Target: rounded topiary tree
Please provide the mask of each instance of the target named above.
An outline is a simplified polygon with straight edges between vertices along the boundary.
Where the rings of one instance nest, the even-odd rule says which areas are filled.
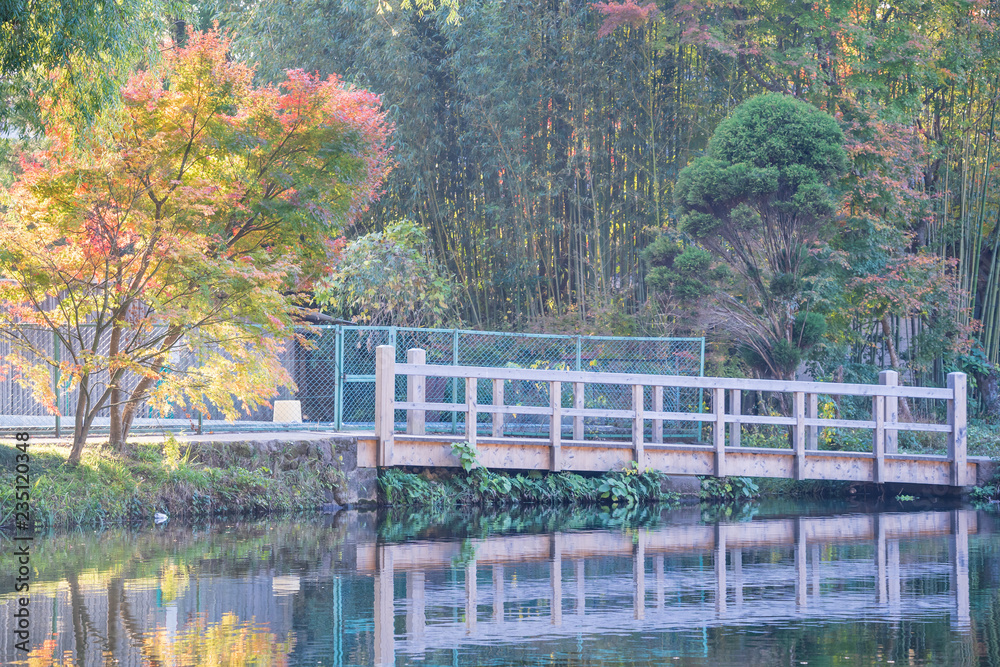
[[[736,278],[727,291],[718,291],[719,302],[728,312],[727,325],[746,350],[746,358],[764,374],[783,379],[792,378],[801,358],[801,350],[816,342],[825,330],[823,318],[810,310],[809,280],[820,268],[815,254],[829,234],[829,223],[839,201],[835,186],[847,168],[843,134],[833,117],[802,101],[783,94],[765,94],[751,99],[738,106],[717,128],[710,141],[706,155],[696,159],[680,172],[675,190],[681,230],[727,265]]]

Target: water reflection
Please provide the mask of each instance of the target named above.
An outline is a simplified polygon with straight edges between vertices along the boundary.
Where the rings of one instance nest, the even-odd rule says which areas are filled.
[[[14,583],[7,566],[0,573],[0,659],[4,664],[57,665],[229,665],[574,664],[767,664],[838,660],[850,664],[1000,664],[1000,540],[995,532],[998,517],[965,509],[899,513],[829,512],[802,516],[765,510],[741,514],[747,521],[707,522],[698,508],[624,516],[543,510],[504,515],[391,515],[378,522],[372,513],[344,512],[328,520],[270,522],[138,532],[68,533],[36,541],[31,606],[33,652],[29,657],[14,650],[11,630]]]

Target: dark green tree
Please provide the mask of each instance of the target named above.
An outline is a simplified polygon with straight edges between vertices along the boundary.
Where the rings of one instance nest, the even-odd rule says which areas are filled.
[[[784,94],[768,94],[755,97],[737,107],[717,128],[708,145],[707,154],[692,161],[678,176],[675,194],[682,229],[731,269],[737,280],[730,291],[717,291],[718,303],[727,311],[726,328],[746,348],[748,361],[770,377],[791,379],[800,361],[802,349],[817,341],[825,325],[818,313],[810,313],[809,283],[820,267],[815,254],[832,232],[828,224],[837,207],[838,195],[833,186],[843,175],[847,164],[843,133],[833,118],[805,102]]]

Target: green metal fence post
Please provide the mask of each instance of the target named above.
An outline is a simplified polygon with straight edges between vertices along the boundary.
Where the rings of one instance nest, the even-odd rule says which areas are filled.
[[[576,338],[576,371],[582,371],[582,337],[578,335]]]
[[[55,438],[61,437],[61,421],[59,405],[60,401],[60,386],[61,381],[60,372],[60,343],[57,333],[53,330],[53,342],[55,366],[53,368],[53,386],[55,398],[56,413],[55,416]]]
[[[705,365],[705,337],[701,338],[700,354],[699,377],[704,377]],[[702,422],[697,422],[697,439],[700,443],[702,439]],[[703,400],[703,389],[699,389],[699,412],[702,412]]]
[[[459,329],[453,329],[452,352],[453,359],[451,364],[457,367],[459,359]],[[452,378],[452,403],[458,403],[458,378]],[[458,413],[453,411],[452,414],[452,434],[457,434],[457,417]]]
[[[343,424],[344,382],[344,333],[342,325],[336,325],[335,332],[335,400],[334,413],[335,429],[338,431],[342,430]]]

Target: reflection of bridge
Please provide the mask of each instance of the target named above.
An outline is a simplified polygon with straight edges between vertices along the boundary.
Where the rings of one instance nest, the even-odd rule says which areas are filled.
[[[898,386],[898,373],[883,370],[878,385],[675,376],[427,365],[423,349],[408,350],[408,364],[395,364],[395,348],[381,345],[377,350],[375,434],[376,451],[369,451],[367,442],[359,442],[359,456],[370,465],[458,466],[449,446],[463,440],[477,451],[479,463],[490,468],[595,471],[616,470],[634,460],[641,469],[651,468],[679,475],[748,476],[926,484],[961,487],[985,481],[987,460],[967,457],[966,378],[961,372],[948,375],[948,388]],[[827,419],[818,413],[819,395],[869,397],[872,403],[871,420]],[[819,451],[819,435],[822,428],[865,429],[872,431],[871,452]],[[947,424],[899,422],[898,401],[903,398],[945,401],[947,409]],[[791,431],[790,449],[740,447],[743,424],[787,426]],[[743,390],[790,395],[791,414],[785,416],[743,415],[741,408]],[[947,439],[947,456],[914,455],[898,451],[899,431],[942,433]],[[631,403],[629,410],[586,407],[587,386],[595,383],[630,387]],[[699,390],[708,396],[711,412],[664,412],[664,391],[673,389]],[[631,423],[631,443],[584,439],[586,419],[623,420]],[[693,422],[711,426],[712,445],[664,442],[664,423]],[[459,404],[426,401],[426,378],[454,378],[465,384],[465,401]],[[547,438],[506,437],[505,420],[511,415],[533,415],[548,422]],[[426,413],[455,412],[465,421],[464,437],[426,434]],[[507,383],[533,383],[548,398],[547,405],[508,405],[503,401]],[[406,413],[406,434],[395,434],[395,411]],[[407,377],[406,401],[397,401],[397,376]],[[480,404],[479,381],[486,382],[491,404]]]
[[[376,665],[392,665],[397,653],[414,654],[454,647],[459,636],[462,643],[531,642],[540,638],[663,630],[692,630],[715,624],[754,624],[804,618],[856,620],[863,617],[900,618],[905,597],[907,616],[950,614],[954,629],[966,631],[970,622],[969,568],[969,534],[978,531],[975,511],[961,511],[795,518],[714,525],[678,525],[624,532],[588,532],[503,536],[465,542],[419,542],[358,545],[358,570],[374,574]],[[937,537],[946,543],[947,560],[931,561],[926,556],[902,558],[900,542]],[[426,572],[451,569],[465,561],[464,593],[455,587],[427,586]],[[667,571],[664,558],[712,555],[714,571]],[[873,543],[873,561],[830,559],[829,546]],[[595,573],[597,558],[631,558],[632,579]],[[791,546],[791,564],[744,562],[748,552]],[[509,574],[519,563],[549,562],[548,579],[512,578]],[[511,609],[520,603],[548,599],[548,616],[535,615],[512,622]],[[930,578],[949,581],[947,592],[906,592],[908,582]],[[464,620],[427,620],[428,607],[464,609]],[[406,600],[400,605],[393,594],[395,573],[405,572]],[[714,608],[689,598],[692,593],[714,590]],[[400,637],[393,631],[397,610],[405,615],[405,633]],[[480,588],[480,574],[489,571],[491,586]]]

